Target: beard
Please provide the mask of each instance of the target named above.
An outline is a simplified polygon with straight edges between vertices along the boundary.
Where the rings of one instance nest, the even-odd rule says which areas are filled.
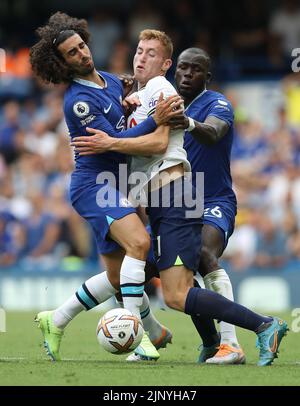
[[[95,67],[93,61],[92,61],[90,65],[84,66],[85,65],[80,65],[76,67],[73,68],[73,77],[82,76],[86,76],[90,74],[94,71]]]

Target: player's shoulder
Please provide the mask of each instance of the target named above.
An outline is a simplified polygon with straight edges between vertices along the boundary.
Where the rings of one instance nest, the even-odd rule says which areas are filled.
[[[169,92],[176,93],[176,91],[173,85],[163,76],[156,76],[148,81],[145,87],[146,92],[152,93],[150,92],[155,92],[159,89],[163,90],[164,89],[168,90]]]
[[[64,100],[65,104],[70,104],[77,100],[82,99],[87,100],[91,100],[95,97],[94,92],[92,87],[79,85],[75,82],[73,82],[67,89],[65,92],[64,96]]]
[[[89,87],[83,86],[71,86],[65,91],[64,102],[64,111],[66,115],[73,114],[80,118],[88,115],[93,108],[95,102],[94,97],[95,97],[93,93]]]
[[[226,97],[225,95],[219,92],[211,90],[207,90],[205,95],[206,97],[207,103],[212,104],[212,103],[217,104],[218,104],[221,106],[227,107],[232,110],[232,106],[230,102]]]

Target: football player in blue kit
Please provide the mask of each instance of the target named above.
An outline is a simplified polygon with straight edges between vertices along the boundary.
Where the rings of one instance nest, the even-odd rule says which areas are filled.
[[[145,333],[142,342],[143,354],[152,359],[159,358],[158,348],[167,344],[171,339],[171,333],[156,320],[149,308],[149,301],[144,291],[145,274],[144,270],[150,245],[150,238],[135,209],[120,189],[119,178],[120,163],[126,165],[126,155],[112,152],[108,152],[97,156],[81,156],[75,152],[75,169],[71,176],[70,195],[71,203],[77,212],[88,221],[95,235],[99,253],[104,264],[106,271],[89,279],[61,306],[53,311],[40,312],[36,317],[43,334],[45,347],[51,360],[60,360],[59,349],[64,330],[68,323],[83,310],[88,310],[107,300],[121,288],[124,306],[139,318],[143,315],[143,323],[151,325],[153,345]],[[58,12],[51,17],[46,25],[37,30],[40,40],[31,48],[30,57],[32,68],[36,75],[46,82],[69,84],[64,97],[64,112],[71,138],[78,134],[88,135],[87,127],[92,125],[105,131],[116,137],[135,137],[155,131],[152,135],[143,141],[143,137],[139,137],[144,155],[154,150],[160,152],[160,133],[163,121],[179,113],[173,109],[183,101],[176,95],[165,101],[160,96],[160,105],[155,116],[150,117],[134,128],[125,131],[126,126],[122,103],[124,94],[122,82],[115,76],[106,72],[97,72],[88,46],[89,34],[86,21],[73,18],[63,13]]]
[[[190,221],[185,217],[186,207],[175,205],[171,197],[171,205],[165,208],[162,203],[164,196],[164,178],[161,178],[161,185],[158,184],[159,206],[149,205],[148,210],[151,227],[158,246],[156,250],[156,265],[159,271],[165,301],[168,306],[191,315],[194,321],[200,314],[202,318],[221,320],[250,330],[257,333],[260,351],[258,365],[263,366],[271,364],[276,356],[280,342],[287,330],[287,324],[282,320],[257,314],[215,292],[193,286],[193,271],[198,271],[197,253],[200,254],[200,240],[196,235],[202,231],[196,220]],[[77,137],[73,143],[80,154],[86,155],[109,151],[116,151],[134,155],[134,168],[143,168],[148,177],[148,195],[152,196],[152,173],[166,172],[166,168],[173,168],[176,177],[167,180],[171,185],[171,193],[175,188],[175,184],[179,182],[186,183],[183,179],[183,166],[186,162],[179,140],[180,136],[177,129],[187,128],[191,133],[198,124],[184,116],[173,122],[172,131],[166,127],[162,136],[170,131],[169,147],[159,156],[155,155],[146,157],[139,149],[140,143],[138,139],[116,139],[98,130],[92,131],[95,135],[89,139],[84,137]],[[170,67],[170,46],[165,34],[154,30],[143,30],[140,35],[140,39],[134,59],[134,68],[135,76],[138,82],[138,95],[142,103],[131,116],[136,124],[153,112],[152,103],[158,98],[159,91],[162,87],[167,90],[169,86],[162,77],[166,72],[166,67]],[[219,136],[215,128],[222,127],[223,120],[218,120],[212,113],[208,123],[203,125],[212,128],[208,133],[209,137],[203,137],[209,142]],[[228,129],[231,118],[227,118],[221,132],[223,137]],[[223,98],[219,104],[223,106],[228,106],[228,102]],[[187,187],[184,191],[189,195],[194,192]],[[215,213],[217,208],[208,206],[208,214],[212,209]],[[174,199],[178,197],[175,191],[172,195]],[[214,344],[214,353],[218,350]],[[136,156],[141,155],[140,161]],[[186,119],[188,124],[186,128]]]
[[[230,103],[222,94],[205,88],[211,77],[210,67],[211,63],[209,55],[203,50],[198,48],[188,48],[180,54],[177,63],[175,77],[177,88],[184,100],[185,108],[185,115],[172,119],[175,128],[182,128],[186,130],[184,146],[186,150],[192,167],[194,185],[196,172],[204,172],[204,217],[203,221],[201,257],[199,271],[207,288],[215,291],[234,301],[231,283],[226,271],[222,269],[218,261],[222,254],[234,229],[235,217],[237,209],[237,203],[235,194],[232,188],[232,182],[230,170],[230,157],[234,131],[233,123],[234,119],[234,113]],[[239,364],[245,362],[245,356],[238,343],[234,326],[221,321],[220,326],[221,342],[204,346],[199,361],[218,364]]]

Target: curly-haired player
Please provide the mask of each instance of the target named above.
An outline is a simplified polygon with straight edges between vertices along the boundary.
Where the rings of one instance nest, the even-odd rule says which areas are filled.
[[[91,226],[96,239],[99,253],[107,271],[93,277],[86,281],[71,298],[56,310],[39,313],[36,318],[43,333],[48,353],[53,360],[60,360],[59,349],[64,329],[71,320],[84,309],[88,310],[105,301],[116,293],[120,285],[125,307],[143,320],[145,330],[151,330],[149,337],[145,335],[142,342],[143,354],[150,359],[158,359],[159,355],[156,349],[166,345],[171,340],[172,334],[156,320],[149,309],[149,301],[144,292],[145,266],[150,243],[149,236],[135,209],[127,199],[127,195],[120,190],[119,178],[120,174],[120,165],[126,166],[126,154],[108,152],[85,157],[75,153],[76,166],[71,179],[70,196],[73,207]],[[144,154],[161,153],[168,143],[162,135],[162,124],[181,110],[174,111],[174,107],[179,106],[181,100],[177,95],[164,101],[161,96],[156,113],[138,126],[129,130],[125,130],[125,118],[122,104],[123,90],[122,82],[115,75],[95,70],[92,56],[88,46],[89,35],[86,21],[71,17],[59,11],[51,16],[47,24],[37,30],[39,41],[31,48],[30,59],[34,73],[45,82],[69,84],[64,97],[64,112],[71,138],[79,134],[89,136],[88,125],[106,131],[116,137],[124,138],[150,134],[139,138]]]

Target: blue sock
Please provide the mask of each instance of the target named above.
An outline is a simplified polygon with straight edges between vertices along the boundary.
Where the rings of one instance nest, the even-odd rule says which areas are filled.
[[[211,318],[205,317],[198,315],[191,315],[191,318],[195,327],[197,330],[202,340],[203,346],[205,347],[209,347],[219,343],[220,340],[219,335],[215,327],[215,324],[213,319]],[[201,288],[198,282],[195,278],[194,281],[194,286],[198,288]]]
[[[185,305],[185,313],[192,315],[201,315],[201,317],[207,317],[227,322],[234,325],[253,331],[257,330],[258,327],[264,323],[272,321],[271,317],[265,317],[253,312],[245,307],[229,300],[222,296],[214,292],[204,289],[193,287],[188,292]]]

